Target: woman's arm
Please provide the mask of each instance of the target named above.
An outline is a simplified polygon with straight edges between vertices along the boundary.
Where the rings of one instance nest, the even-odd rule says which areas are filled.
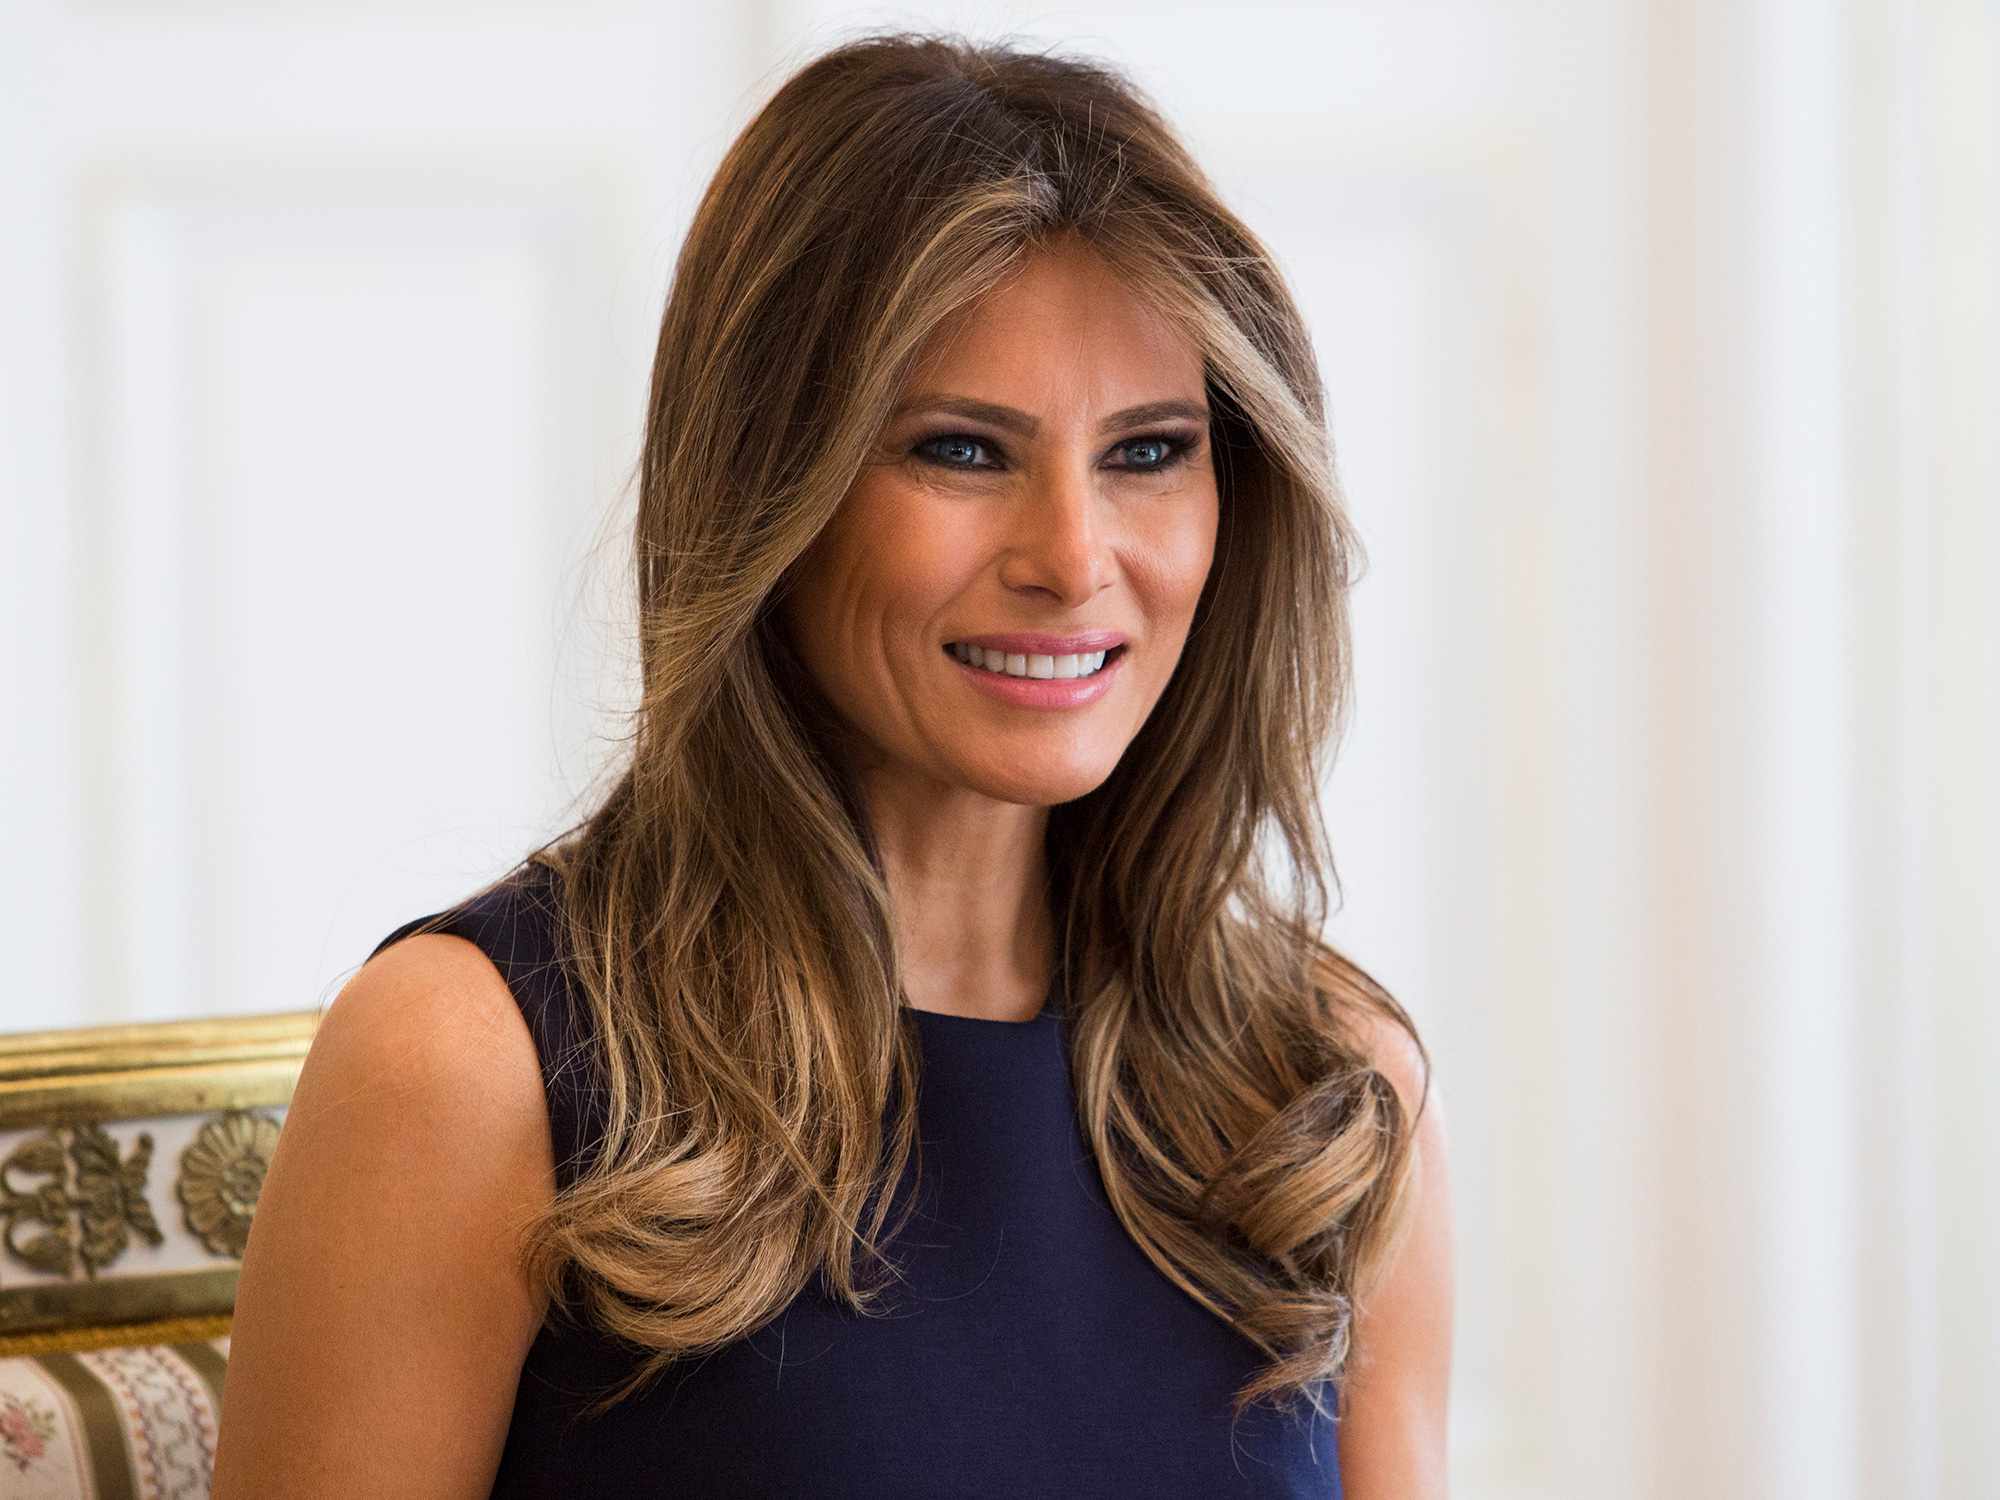
[[[1357,1310],[1350,1359],[1350,1406],[1337,1434],[1345,1500],[1444,1500],[1448,1493],[1447,1448],[1453,1297],[1450,1194],[1444,1118],[1439,1088],[1433,1077],[1414,1140],[1417,1156],[1412,1220],[1384,1280]],[[1371,1037],[1373,1065],[1391,1079],[1407,1113],[1414,1112],[1423,1090],[1422,1061],[1414,1045],[1400,1026],[1384,1021]]]
[[[217,1500],[342,1496],[471,1497],[489,1493],[507,1432],[521,1365],[543,1315],[516,1263],[514,1229],[526,1207],[549,1201],[555,1187],[547,1111],[533,1038],[500,973],[475,945],[454,935],[420,934],[391,945],[364,965],[324,1016],[294,1093],[258,1204],[239,1279],[213,1493]]]

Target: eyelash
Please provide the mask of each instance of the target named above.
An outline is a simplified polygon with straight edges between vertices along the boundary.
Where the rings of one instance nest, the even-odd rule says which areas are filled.
[[[1167,472],[1184,464],[1197,445],[1198,440],[1170,433],[1161,432],[1139,435],[1123,440],[1116,446],[1120,449],[1143,444],[1157,445],[1165,449],[1165,456],[1154,465],[1115,465],[1131,473],[1152,475]],[[943,469],[967,472],[992,471],[993,465],[946,462],[923,451],[946,441],[968,444],[991,452],[999,452],[999,445],[986,438],[963,432],[945,431],[922,438],[913,445],[911,452],[923,462]]]

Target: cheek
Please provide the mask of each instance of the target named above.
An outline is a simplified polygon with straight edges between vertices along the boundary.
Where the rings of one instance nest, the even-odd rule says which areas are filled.
[[[1217,532],[1215,507],[1211,504],[1179,510],[1148,536],[1141,557],[1150,596],[1159,610],[1184,618],[1192,614],[1212,567]]]
[[[892,640],[905,630],[926,625],[941,604],[958,591],[976,550],[975,539],[967,537],[962,515],[954,518],[936,496],[886,475],[873,475],[858,483],[835,518],[816,543],[813,565],[801,578],[800,619],[851,642]]]

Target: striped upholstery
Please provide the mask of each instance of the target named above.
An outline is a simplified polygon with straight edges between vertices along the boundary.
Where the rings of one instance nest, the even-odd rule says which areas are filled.
[[[229,1339],[226,1335],[207,1341],[84,1349],[0,1357],[0,1495],[10,1500],[203,1500],[210,1492]]]

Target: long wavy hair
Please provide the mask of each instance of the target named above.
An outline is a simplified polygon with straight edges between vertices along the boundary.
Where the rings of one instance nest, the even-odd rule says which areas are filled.
[[[1325,1385],[1343,1392],[1354,1309],[1382,1272],[1406,1222],[1415,1121],[1363,1045],[1371,1023],[1394,1020],[1430,1064],[1411,1019],[1380,984],[1322,940],[1332,863],[1316,789],[1346,720],[1350,655],[1347,596],[1364,560],[1341,500],[1310,337],[1269,251],[1231,214],[1149,98],[1108,63],[946,35],[879,31],[836,46],[790,76],[732,144],[701,201],[678,260],[659,333],[639,472],[635,551],[641,692],[619,755],[582,818],[522,862],[553,870],[571,980],[594,1025],[588,1060],[609,1114],[602,1148],[523,1230],[524,1264],[555,1312],[584,1318],[638,1351],[632,1375],[591,1409],[605,1411],[667,1368],[754,1332],[819,1276],[824,1293],[869,1314],[896,1273],[890,1190],[917,1153],[918,1038],[904,998],[882,866],[842,752],[843,726],[789,647],[775,615],[801,558],[848,494],[926,341],[1060,235],[1092,246],[1203,351],[1220,501],[1218,548],[1179,664],[1155,709],[1103,785],[1048,812],[1049,887],[1078,1116],[1117,1218],[1161,1273],[1269,1355],[1234,1403],[1303,1395],[1322,1414]]]

